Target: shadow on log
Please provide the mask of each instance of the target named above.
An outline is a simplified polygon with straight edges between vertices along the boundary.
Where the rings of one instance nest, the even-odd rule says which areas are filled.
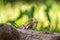
[[[0,24],[0,40],[60,40],[60,33],[45,32],[40,31],[28,30],[18,29],[14,29],[11,25],[5,24]]]

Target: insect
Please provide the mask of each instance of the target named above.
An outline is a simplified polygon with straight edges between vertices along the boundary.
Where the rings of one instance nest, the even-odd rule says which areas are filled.
[[[30,29],[36,27],[37,27],[37,23],[38,23],[37,19],[29,19],[27,24],[25,24],[19,27],[18,29]]]

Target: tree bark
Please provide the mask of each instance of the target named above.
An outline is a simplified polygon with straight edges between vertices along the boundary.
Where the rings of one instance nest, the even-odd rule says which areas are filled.
[[[17,31],[18,31],[20,36],[20,40],[60,40],[60,33],[47,32],[38,31],[30,30],[17,29]]]

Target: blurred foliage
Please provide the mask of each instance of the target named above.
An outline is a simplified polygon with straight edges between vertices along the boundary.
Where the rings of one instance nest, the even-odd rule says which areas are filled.
[[[60,0],[0,0],[0,5],[1,3],[0,8],[0,23],[8,23],[12,24],[16,29],[17,27],[27,23],[30,18],[36,18],[38,21],[37,28],[34,29],[36,30],[49,31],[56,32],[60,32],[60,6],[59,1],[60,3]],[[59,4],[59,5],[58,5],[58,4]]]
[[[27,3],[36,3],[40,2],[41,3],[45,3],[46,0],[3,0],[4,5],[5,4],[9,2],[10,3],[20,2]]]
[[[26,9],[26,14],[30,20],[31,17],[32,19],[33,17],[35,8],[33,6],[30,11],[29,9],[28,12]]]
[[[45,28],[49,30],[51,22],[51,19],[49,15],[49,12],[52,7],[52,3],[51,5],[52,2],[50,1],[46,1],[48,2],[50,2],[45,4],[46,6],[45,12],[47,13],[45,13],[49,22],[49,24],[47,28]]]

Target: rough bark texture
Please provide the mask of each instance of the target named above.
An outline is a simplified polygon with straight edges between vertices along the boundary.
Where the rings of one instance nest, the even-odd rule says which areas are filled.
[[[0,24],[0,40],[21,40],[19,38],[19,34],[17,30],[12,27],[11,25],[5,24]]]
[[[29,30],[17,29],[19,31],[20,35],[20,40],[60,40],[60,33],[56,33],[48,32],[37,31]]]

